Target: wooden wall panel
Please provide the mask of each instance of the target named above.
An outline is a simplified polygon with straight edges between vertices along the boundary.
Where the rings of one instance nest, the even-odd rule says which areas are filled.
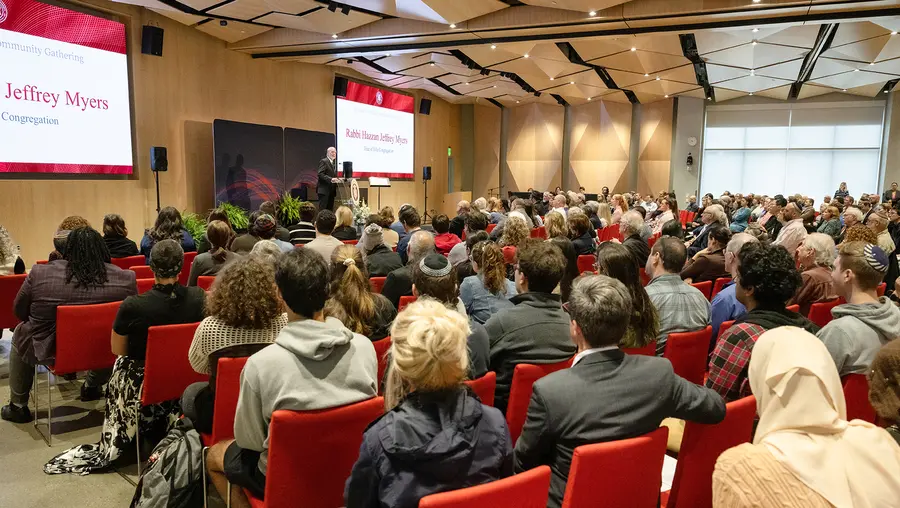
[[[672,148],[672,128],[674,108],[674,101],[671,99],[642,105],[640,130],[641,134],[638,163],[638,186],[637,191],[641,193],[656,193],[669,189],[670,177],[670,163]]]
[[[507,153],[507,166],[502,170],[506,172],[504,193],[508,191],[524,191],[529,188],[540,189],[551,189],[561,184],[562,170],[562,147],[564,110],[562,106],[538,103],[512,108],[509,114],[509,121]]]
[[[499,192],[500,178],[499,170],[500,152],[500,141],[501,109],[493,106],[474,105],[474,144],[475,162],[472,195],[478,197],[488,197],[492,189],[495,194]]]
[[[572,189],[583,185],[589,193],[599,192],[603,186],[608,186],[614,192],[626,192],[628,184],[628,167],[631,132],[632,104],[602,101],[592,101],[569,108],[572,124],[569,154],[568,180]]]

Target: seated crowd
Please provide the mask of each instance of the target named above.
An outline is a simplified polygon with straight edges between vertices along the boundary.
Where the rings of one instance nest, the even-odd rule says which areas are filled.
[[[606,187],[595,201],[580,193],[533,193],[530,199],[460,201],[456,216],[438,215],[426,226],[415,206],[385,207],[356,228],[352,209],[322,210],[302,203],[297,224],[282,226],[271,202],[251,214],[247,231],[236,232],[221,209],[210,213],[204,234],[194,242],[175,207],[164,208],[138,245],[128,239],[124,220],[114,213],[103,218],[102,236],[82,217],[67,217],[56,231],[50,262],[32,267],[12,305],[18,320],[10,353],[10,396],[1,418],[21,424],[34,419],[28,405],[36,367],[55,363],[57,306],[122,301],[111,330],[112,369],[89,371],[80,390],[82,401],[105,399],[105,417],[99,441],[60,452],[43,466],[46,474],[100,472],[115,464],[139,435],[158,443],[183,415],[198,432],[210,433],[216,409],[216,367],[220,358],[249,358],[241,374],[233,438],[211,445],[204,465],[215,490],[237,508],[266,497],[270,424],[276,410],[319,411],[384,397],[384,414],[364,430],[357,460],[344,485],[346,507],[416,507],[424,496],[499,480],[542,465],[551,466],[549,507],[561,507],[578,446],[631,438],[669,427],[669,447],[677,452],[686,421],[714,425],[726,418],[726,404],[753,395],[758,413],[755,434],[719,456],[711,482],[714,506],[893,506],[900,497],[900,340],[900,309],[894,288],[900,232],[900,191],[881,208],[878,195],[862,197],[856,209],[849,194],[830,196],[818,211],[810,198],[754,195],[690,196],[683,214],[672,192],[611,194]],[[149,327],[198,323],[187,357],[192,368],[210,381],[188,385],[180,399],[144,407],[140,400]],[[511,434],[506,419],[517,364],[537,364],[558,369],[534,382],[522,431]],[[677,336],[703,331],[702,359],[708,368],[702,385],[685,379],[669,358]],[[871,403],[885,429],[848,417],[840,377],[853,374],[868,376]],[[113,258],[144,255],[154,277],[153,288],[139,295],[135,272],[111,264]],[[8,232],[0,226],[0,276],[26,272]],[[465,382],[496,373],[493,403],[487,406]],[[826,325],[814,323],[813,309],[825,302],[837,303]],[[208,292],[197,287],[202,276],[216,278]],[[188,268],[184,252],[200,251]],[[386,357],[378,358],[376,348],[388,343]]]

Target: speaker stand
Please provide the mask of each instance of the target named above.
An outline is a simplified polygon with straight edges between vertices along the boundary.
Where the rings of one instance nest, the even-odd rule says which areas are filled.
[[[153,171],[155,177],[156,191],[156,197],[157,205],[156,209],[157,213],[159,213],[161,209],[160,200],[160,196],[158,171]]]
[[[425,189],[424,198],[424,214],[422,217],[422,224],[428,224],[432,218],[428,212],[427,205],[427,186],[428,180],[424,180],[424,191]]]

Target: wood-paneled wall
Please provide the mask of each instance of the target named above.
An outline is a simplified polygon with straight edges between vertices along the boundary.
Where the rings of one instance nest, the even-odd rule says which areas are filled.
[[[632,105],[598,100],[571,107],[570,114],[572,123],[569,147],[569,181],[572,188],[583,186],[590,192],[599,192],[603,186],[607,186],[615,192],[623,192],[627,190],[629,176],[628,172],[629,150],[631,139]]]
[[[561,106],[538,103],[533,103],[528,105],[512,108],[509,113],[509,124],[506,167],[500,169],[505,173],[501,179],[505,186],[503,193],[511,190],[544,189],[552,189],[561,184],[562,178],[562,150],[564,110]]]
[[[640,144],[638,162],[638,186],[636,190],[642,194],[651,193],[655,194],[664,190],[669,190],[671,165],[673,116],[674,112],[674,99],[669,99],[648,104],[641,104]]]
[[[499,167],[500,157],[501,109],[494,106],[474,105],[474,174],[472,195],[477,197],[488,196],[491,190],[497,194],[500,183]]]

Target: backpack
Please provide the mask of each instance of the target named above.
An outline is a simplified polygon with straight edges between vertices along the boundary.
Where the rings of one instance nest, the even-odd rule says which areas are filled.
[[[194,428],[191,420],[185,417],[178,420],[175,426],[153,450],[146,469],[139,480],[130,508],[189,508],[203,505],[203,489],[202,460],[203,448],[199,434]]]

